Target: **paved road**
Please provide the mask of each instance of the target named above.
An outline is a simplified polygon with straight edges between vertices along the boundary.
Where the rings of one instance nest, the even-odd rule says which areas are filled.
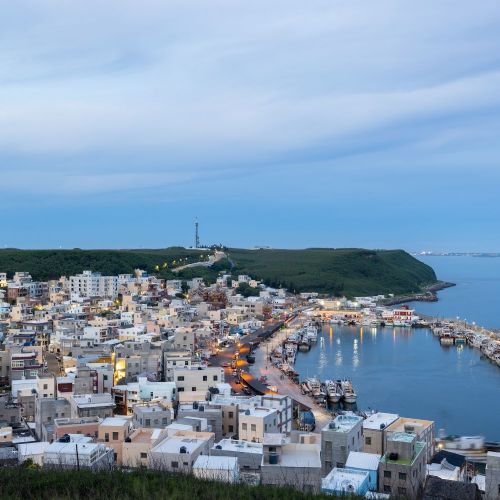
[[[48,372],[53,374],[57,376],[63,375],[62,364],[57,358],[57,354],[47,353],[49,352],[45,353],[45,361],[47,364],[47,368]]]
[[[230,364],[236,360],[237,369],[243,373],[242,377],[247,383],[250,382],[262,392],[266,390],[265,386],[259,383],[258,380],[253,381],[251,374],[246,375],[249,371],[249,364],[246,359],[247,354],[254,349],[258,343],[262,342],[263,336],[270,335],[274,331],[283,325],[283,321],[267,321],[263,327],[244,337],[239,345],[232,344],[228,347],[220,350],[218,354],[209,359],[211,364],[217,366],[221,366],[224,364]],[[236,393],[243,393],[244,387],[240,382],[240,375],[233,376],[233,368],[229,367],[225,367],[225,379]],[[238,354],[238,358],[235,360],[235,354]]]
[[[269,385],[277,387],[279,393],[289,396],[295,401],[304,407],[310,408],[315,417],[316,423],[316,429],[318,430],[325,426],[331,419],[331,415],[322,407],[316,404],[310,397],[303,395],[299,385],[294,383],[277,368],[269,362],[268,355],[273,349],[276,346],[284,340],[291,330],[287,329],[276,333],[273,338],[262,344],[256,353],[256,363],[250,367],[250,371],[256,379],[262,376],[266,375]]]
[[[266,392],[266,386],[258,381],[260,377],[266,376],[268,385],[277,387],[279,394],[287,395],[304,407],[310,408],[316,418],[316,429],[321,429],[331,420],[331,416],[325,409],[318,405],[309,397],[302,394],[300,387],[285,376],[282,378],[282,372],[271,364],[268,359],[274,347],[284,340],[291,330],[290,328],[280,329],[286,322],[271,321],[262,328],[244,338],[242,343],[239,347],[234,345],[220,351],[218,355],[211,358],[211,363],[220,366],[224,363],[231,363],[234,359],[234,354],[238,352],[237,368],[242,370],[242,379],[248,384],[257,388],[261,392]],[[243,393],[243,387],[238,381],[240,376],[233,376],[233,368],[225,368],[226,380],[236,393]],[[257,342],[260,348],[255,349],[255,364],[248,364],[245,357],[254,347]],[[288,326],[293,327],[300,323],[301,318],[294,314],[287,319]]]

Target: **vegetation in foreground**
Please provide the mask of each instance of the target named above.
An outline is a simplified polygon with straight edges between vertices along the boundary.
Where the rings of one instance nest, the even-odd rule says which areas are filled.
[[[90,499],[94,500],[107,499],[150,499],[191,500],[195,499],[212,500],[248,500],[260,499],[282,500],[332,499],[324,495],[304,494],[289,488],[281,488],[262,486],[230,485],[218,482],[199,480],[192,476],[142,470],[128,472],[119,470],[99,472],[68,470],[47,470],[18,467],[0,469],[0,495],[2,499],[56,499],[67,500]]]
[[[207,251],[177,247],[149,250],[29,250],[7,249],[0,250],[0,270],[11,274],[17,271],[29,271],[35,280],[55,279],[62,275],[72,275],[88,269],[110,275],[133,272],[134,268],[140,268],[166,279],[189,279],[202,276],[207,284],[214,282],[220,273],[225,272],[233,275],[246,274],[271,286],[277,287],[281,286],[296,292],[318,292],[324,294],[355,296],[393,293],[397,295],[420,292],[423,288],[436,282],[436,276],[432,268],[401,250],[327,249],[323,248],[296,250],[266,249],[258,250],[228,249],[229,259],[222,259],[210,267],[195,267],[174,271],[177,266],[201,261],[207,258]]]

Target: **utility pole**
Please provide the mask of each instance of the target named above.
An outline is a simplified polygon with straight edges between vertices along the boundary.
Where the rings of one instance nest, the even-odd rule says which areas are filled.
[[[195,248],[199,248],[200,247],[199,232],[199,225],[197,217],[195,220]]]
[[[77,469],[79,472],[80,468],[79,456],[78,449],[78,445],[76,442],[75,444],[76,457],[77,465]]]

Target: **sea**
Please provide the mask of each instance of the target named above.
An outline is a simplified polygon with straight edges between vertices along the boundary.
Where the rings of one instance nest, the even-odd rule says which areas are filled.
[[[325,325],[316,342],[308,353],[298,353],[295,368],[303,378],[316,375],[323,379],[350,377],[358,395],[357,408],[363,410],[376,410],[398,414],[402,416],[435,420],[437,433],[441,430],[447,435],[482,435],[491,441],[500,441],[500,367],[483,357],[479,350],[466,346],[441,346],[438,338],[427,328],[395,328]],[[454,282],[457,286],[439,292],[439,301],[435,303],[416,303],[410,304],[421,314],[458,318],[490,328],[500,328],[500,258],[458,257],[427,257],[420,259],[433,267],[439,279]]]

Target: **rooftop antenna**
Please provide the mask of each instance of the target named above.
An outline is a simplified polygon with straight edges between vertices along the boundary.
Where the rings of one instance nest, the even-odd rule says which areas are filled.
[[[199,225],[198,220],[199,219],[195,218],[195,248],[199,248],[200,247],[199,234]]]

